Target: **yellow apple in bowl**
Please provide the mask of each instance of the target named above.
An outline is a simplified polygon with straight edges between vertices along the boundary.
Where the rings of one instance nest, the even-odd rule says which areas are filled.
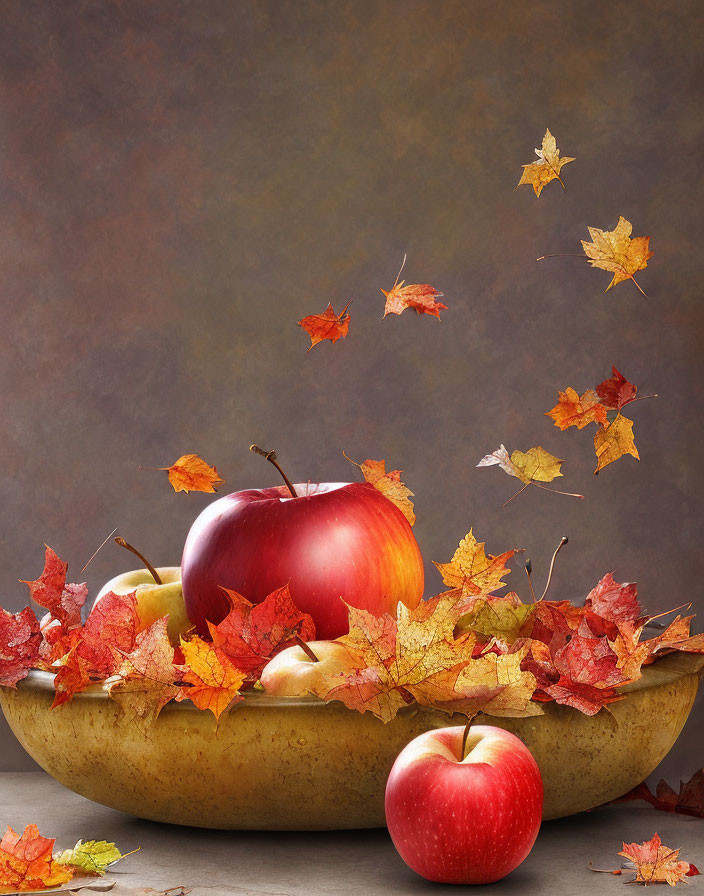
[[[94,606],[98,604],[102,597],[111,592],[122,595],[135,592],[139,619],[138,631],[144,630],[159,618],[168,615],[168,633],[172,643],[178,644],[179,636],[192,627],[186,613],[181,583],[181,567],[158,567],[156,571],[162,583],[158,585],[149,571],[143,568],[123,573],[108,581],[98,594]]]
[[[276,655],[266,666],[262,672],[260,683],[268,694],[279,696],[301,696],[307,694],[322,696],[329,688],[324,686],[324,678],[345,669],[344,659],[349,655],[347,649],[335,640],[311,641],[307,644],[308,652],[298,644],[287,648]]]

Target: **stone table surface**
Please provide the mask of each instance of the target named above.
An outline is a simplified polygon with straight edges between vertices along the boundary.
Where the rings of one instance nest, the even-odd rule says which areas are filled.
[[[140,820],[90,802],[69,791],[43,773],[0,773],[0,823],[18,829],[35,822],[44,836],[56,837],[58,847],[72,846],[79,838],[113,840],[125,851],[141,845],[141,851],[123,861],[110,876],[117,881],[112,896],[125,896],[144,886],[162,890],[180,886],[191,887],[193,896],[347,896],[388,894],[457,893],[459,888],[430,884],[411,872],[397,855],[385,830],[290,833],[286,832],[226,832],[171,826]],[[489,887],[491,893],[558,894],[572,895],[621,892],[627,878],[593,874],[586,866],[591,859],[598,868],[618,868],[621,842],[647,840],[657,831],[667,846],[682,847],[682,858],[704,867],[704,820],[670,815],[631,803],[544,824],[534,849],[523,865],[502,881]],[[690,892],[704,892],[704,877],[689,878]]]

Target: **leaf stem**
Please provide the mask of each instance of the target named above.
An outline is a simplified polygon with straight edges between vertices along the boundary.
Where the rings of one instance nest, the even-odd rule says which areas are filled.
[[[90,563],[98,553],[115,533],[119,527],[115,527],[111,533],[107,536],[99,546],[93,553],[88,560],[80,570],[81,574],[87,568]]]
[[[550,586],[556,558],[561,549],[567,544],[569,540],[567,536],[563,536],[560,542],[554,552],[549,569],[547,581],[543,593],[540,598],[541,602],[545,598]]]
[[[528,579],[529,587],[533,603],[537,603],[537,599],[533,588],[531,575],[532,571],[532,563],[529,557],[525,562],[525,571]]]
[[[544,485],[535,481],[536,480],[531,480],[529,484],[531,484],[539,488],[549,491],[553,493],[558,494],[565,496],[570,496],[575,497],[580,499],[584,499],[584,495],[579,494],[575,493],[570,493],[551,488]]]
[[[621,406],[621,409],[631,403],[643,400],[659,397],[657,393],[656,394],[652,394],[634,397],[635,398],[630,399]]]
[[[293,485],[277,461],[277,456],[275,450],[265,451],[255,444],[250,445],[250,451],[251,451],[262,456],[272,464],[278,471],[282,477],[292,497],[298,497],[297,493]]]
[[[525,484],[522,488],[508,499],[502,506],[502,508],[506,506],[523,492],[531,484],[530,480],[529,482]]]
[[[305,641],[297,634],[294,638],[295,643],[299,646],[312,662],[320,662],[319,658]]]
[[[157,585],[162,585],[163,583],[157,571],[147,559],[133,546],[126,542],[126,540],[120,536],[114,538],[115,543],[129,551],[139,558],[152,576]]]

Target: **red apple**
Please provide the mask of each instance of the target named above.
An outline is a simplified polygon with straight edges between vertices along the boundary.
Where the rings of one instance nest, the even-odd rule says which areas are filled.
[[[392,768],[386,787],[385,804],[387,826],[395,846],[403,860],[416,872],[431,881],[456,884],[485,884],[503,878],[518,866],[530,852],[540,828],[543,800],[543,786],[538,766],[529,750],[516,736],[502,729],[489,726],[475,726],[470,729],[467,739],[465,759],[461,758],[464,727],[449,727],[428,732],[417,737],[402,750]]]
[[[294,498],[285,486],[241,491],[221,498],[209,505],[195,521],[186,540],[182,561],[182,582],[187,614],[202,635],[207,635],[206,619],[217,624],[230,608],[220,586],[237,591],[253,603],[261,602],[270,593],[288,582],[292,598],[298,607],[312,616],[319,639],[333,639],[348,631],[348,614],[343,601],[376,614],[394,613],[398,601],[414,608],[422,597],[424,579],[422,557],[411,528],[401,511],[372,485],[365,483],[296,484]]]

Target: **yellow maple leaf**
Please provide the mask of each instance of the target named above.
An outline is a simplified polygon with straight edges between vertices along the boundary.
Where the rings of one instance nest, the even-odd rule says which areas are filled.
[[[556,143],[555,139],[547,128],[540,149],[536,148],[535,152],[539,160],[523,166],[523,173],[517,186],[524,185],[532,185],[537,198],[546,185],[556,178],[565,189],[560,173],[563,166],[575,160],[574,158],[568,157],[561,158]]]
[[[484,598],[476,598],[467,609],[467,613],[461,617],[458,623],[458,631],[464,631],[471,630],[488,638],[497,638],[510,645],[517,639],[522,628],[535,609],[535,604],[523,604],[515,593],[511,592],[505,596]]]
[[[588,227],[592,242],[580,241],[590,265],[613,273],[613,277],[606,290],[630,278],[644,297],[645,293],[633,276],[636,272],[645,268],[648,261],[654,254],[649,248],[649,237],[630,238],[632,224],[621,216],[614,231],[604,231],[597,228]]]
[[[597,459],[597,466],[594,473],[598,474],[602,469],[625,454],[629,454],[639,460],[639,454],[635,445],[633,435],[633,422],[619,413],[615,419],[608,425],[597,430],[594,436],[594,446]]]
[[[529,715],[541,712],[539,708],[528,704],[535,688],[535,680],[532,674],[520,670],[521,657],[496,656],[471,657],[476,638],[471,631],[455,637],[461,602],[457,592],[449,592],[429,599],[412,610],[399,603],[396,619],[386,613],[380,617],[349,606],[350,632],[336,640],[347,650],[348,669],[328,676],[319,694],[326,700],[340,700],[347,706],[360,712],[371,712],[386,723],[403,707],[412,701],[444,711],[473,714],[492,705],[506,714]]]
[[[399,479],[403,470],[393,470],[386,473],[384,460],[379,461],[367,459],[361,464],[354,461],[343,452],[343,456],[360,469],[366,482],[374,486],[401,511],[412,527],[416,520],[413,504],[410,499],[415,494]]]
[[[181,640],[181,646],[186,662],[182,678],[190,686],[182,687],[176,698],[179,702],[188,698],[200,709],[209,709],[217,720],[233,701],[242,699],[239,690],[246,678],[246,674],[236,668],[222,651],[195,635],[190,641]]]
[[[559,429],[564,430],[572,426],[582,429],[592,422],[604,425],[607,421],[606,409],[602,404],[599,396],[594,389],[587,389],[581,396],[571,387],[567,387],[565,391],[558,391],[558,403],[549,411],[545,415],[550,417]]]
[[[485,543],[478,543],[471,528],[469,532],[461,541],[450,562],[446,563],[433,562],[440,573],[445,584],[451,589],[456,589],[462,597],[491,593],[504,586],[503,577],[511,571],[506,568],[506,563],[516,552],[516,548],[495,556],[485,553]]]

